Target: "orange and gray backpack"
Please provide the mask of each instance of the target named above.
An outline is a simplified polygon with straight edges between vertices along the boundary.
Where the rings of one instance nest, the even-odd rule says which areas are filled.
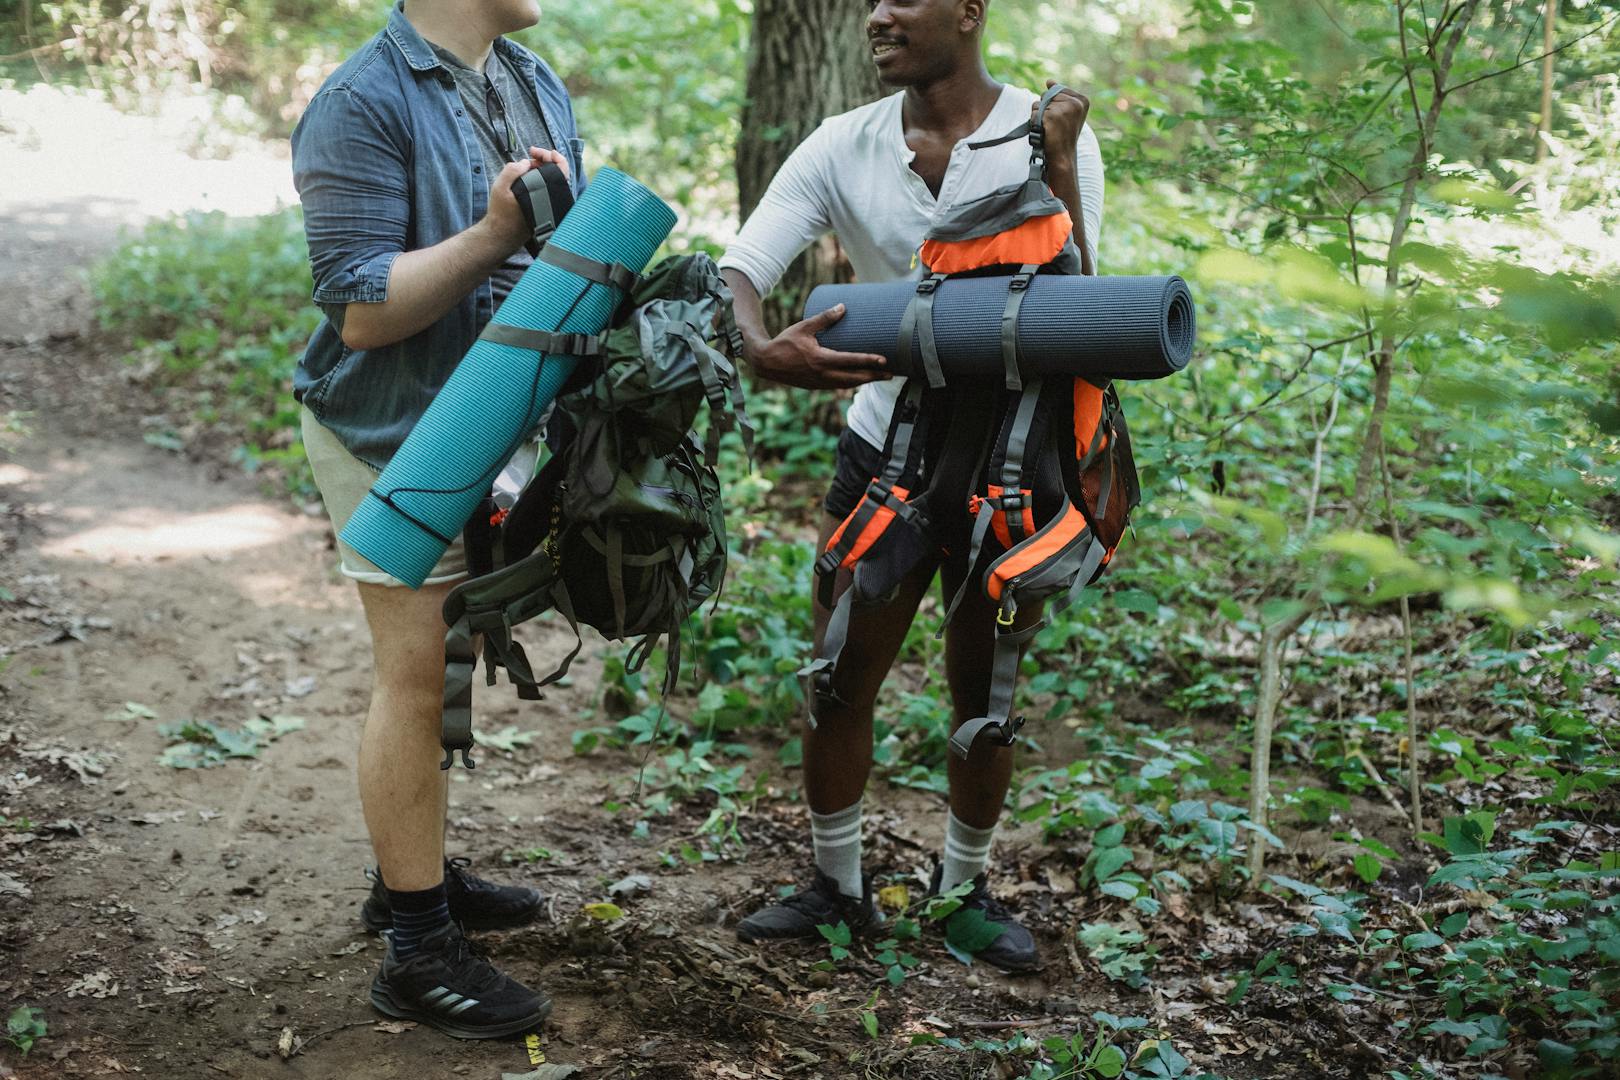
[[[1023,299],[1034,275],[1081,273],[1070,213],[1046,184],[1042,123],[1045,109],[1064,87],[1056,86],[1042,96],[1032,121],[997,139],[968,145],[975,150],[1027,137],[1032,147],[1029,179],[963,204],[931,229],[919,252],[923,273],[899,327],[898,366],[915,371],[894,410],[884,449],[885,464],[821,553],[815,566],[822,603],[834,609],[821,649],[803,673],[811,678],[812,715],[843,702],[836,689],[839,662],[854,604],[885,602],[917,565],[963,551],[970,572],[946,610],[946,624],[976,580],[999,609],[988,710],[957,729],[950,746],[963,758],[981,736],[1011,746],[1024,719],[1012,711],[1020,652],[1047,622],[1014,628],[1018,610],[1047,601],[1047,616],[1069,606],[1107,567],[1141,498],[1124,415],[1111,381],[1029,372],[1019,362],[1017,329]],[[944,377],[935,344],[932,311],[939,284],[952,276],[1010,276],[1001,328],[1003,370],[1000,379]],[[833,584],[840,570],[853,572],[853,585],[833,604]]]

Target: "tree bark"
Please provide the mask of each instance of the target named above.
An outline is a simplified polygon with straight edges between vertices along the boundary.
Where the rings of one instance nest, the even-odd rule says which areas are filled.
[[[867,7],[865,0],[758,0],[755,6],[741,134],[735,161],[743,219],[753,212],[774,175],[793,149],[824,119],[875,99],[882,92],[866,43],[865,22]],[[831,241],[813,245],[786,273],[774,301],[766,304],[767,321],[774,332],[794,320],[808,289],[838,277],[841,258]]]
[[[1263,627],[1260,645],[1260,684],[1258,689],[1251,756],[1249,819],[1257,825],[1268,828],[1270,789],[1270,771],[1271,751],[1276,719],[1282,700],[1282,668],[1288,646],[1293,636],[1312,614],[1317,600],[1314,596],[1301,603],[1300,608],[1280,621]],[[1250,888],[1258,888],[1266,854],[1266,841],[1258,832],[1250,837],[1247,854]]]
[[[1545,0],[1543,17],[1544,27],[1544,55],[1543,59],[1541,105],[1536,141],[1535,160],[1539,162],[1545,159],[1547,152],[1546,134],[1550,132],[1553,96],[1555,26],[1557,11],[1557,0]]]

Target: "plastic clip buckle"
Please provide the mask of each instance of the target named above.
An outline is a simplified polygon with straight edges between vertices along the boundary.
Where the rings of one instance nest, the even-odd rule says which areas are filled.
[[[1021,274],[1013,276],[1009,284],[1009,291],[1016,292],[1021,292],[1027,290],[1030,286],[1033,275]]]
[[[918,284],[916,290],[919,295],[928,295],[934,293],[938,287],[939,283],[939,279],[932,277],[922,279]]]

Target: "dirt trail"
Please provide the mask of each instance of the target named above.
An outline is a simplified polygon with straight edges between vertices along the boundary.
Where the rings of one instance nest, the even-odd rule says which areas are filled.
[[[381,948],[355,920],[369,857],[351,767],[367,693],[369,644],[353,589],[334,574],[326,522],[261,493],[248,476],[151,447],[141,439],[142,392],[97,345],[80,268],[114,242],[119,227],[161,210],[206,203],[215,163],[166,159],[162,206],[133,202],[116,211],[72,192],[58,198],[0,184],[0,284],[10,307],[0,318],[0,900],[0,1007],[41,1006],[50,1032],[29,1057],[0,1053],[0,1075],[215,1077],[498,1077],[534,1067],[521,1042],[459,1043],[426,1030],[381,1030],[364,997]],[[743,820],[749,862],[690,868],[661,856],[699,828],[708,808],[694,804],[636,836],[631,813],[610,816],[600,803],[625,794],[633,763],[625,754],[570,755],[569,734],[592,705],[603,648],[593,648],[568,686],[520,712],[508,690],[480,691],[479,725],[493,731],[510,722],[539,736],[510,754],[484,750],[476,773],[454,773],[450,848],[493,876],[532,881],[555,898],[542,925],[486,940],[501,965],[555,994],[545,1049],[553,1060],[595,1066],[587,1076],[846,1076],[848,1052],[865,1045],[852,1011],[870,990],[870,975],[851,972],[821,991],[805,985],[816,949],[766,955],[739,948],[728,925],[807,854],[800,809],[772,798]],[[1049,990],[1042,979],[968,986],[937,946],[910,999],[884,1007],[884,1028],[933,1011],[984,1018],[1041,1012]],[[159,764],[161,726],[192,718],[235,727],[255,717],[298,716],[305,723],[250,758],[190,771]],[[898,869],[927,863],[943,811],[917,793],[873,790],[872,862]],[[15,95],[0,102],[0,156],[31,177],[59,167],[48,139],[30,144]],[[581,925],[579,906],[606,897],[606,885],[633,872],[649,875],[653,888],[612,928]],[[539,629],[531,648],[554,656],[559,630]],[[817,1002],[844,1013],[822,1018],[802,1011]],[[502,861],[540,847],[549,859]],[[141,139],[122,143],[135,170]],[[285,168],[267,153],[251,169]]]

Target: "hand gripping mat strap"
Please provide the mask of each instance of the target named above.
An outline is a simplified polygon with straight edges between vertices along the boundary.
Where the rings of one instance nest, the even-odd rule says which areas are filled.
[[[536,424],[574,367],[577,359],[482,339],[472,346],[372,489],[375,498],[364,499],[342,534],[343,540],[389,574],[418,588],[489,488],[491,481]],[[598,264],[643,268],[673,227],[676,214],[642,185],[613,169],[602,169],[561,224],[549,245]],[[586,279],[544,259],[533,263],[495,314],[497,323],[554,333],[592,335],[603,331],[623,298],[622,290]]]
[[[1195,315],[1190,292],[1181,277],[1095,277],[1041,273],[1032,280],[1017,312],[1016,355],[1022,373],[1080,375],[1094,380],[1162,378],[1182,369],[1191,359],[1196,334]],[[1005,378],[1004,322],[1011,279],[1007,277],[951,278],[939,285],[934,299],[932,327],[939,359],[947,377],[958,374]],[[900,348],[901,326],[917,287],[913,281],[817,286],[806,303],[805,317],[816,315],[841,302],[847,306],[842,319],[816,336],[824,348],[882,354],[892,362],[895,375],[917,375],[921,343],[915,340],[907,358]]]

